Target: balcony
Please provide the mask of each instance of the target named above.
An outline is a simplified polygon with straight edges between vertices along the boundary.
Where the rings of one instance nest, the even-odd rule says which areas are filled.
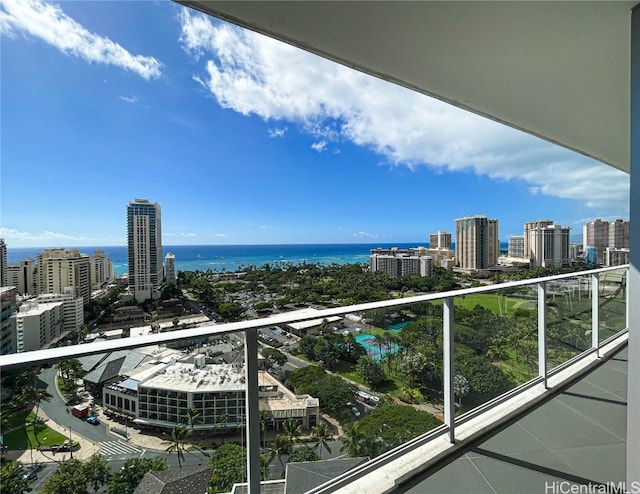
[[[432,357],[435,371],[428,385],[429,399],[442,416],[444,424],[418,437],[404,437],[401,443],[347,472],[309,492],[422,492],[432,489],[437,492],[449,485],[452,492],[474,492],[484,489],[490,492],[512,492],[515,485],[529,486],[534,480],[544,487],[544,480],[577,484],[623,482],[626,432],[626,348],[628,321],[627,266],[623,266],[466,289],[307,312],[282,313],[266,318],[226,324],[215,324],[179,331],[3,356],[0,370],[44,365],[73,357],[235,333],[243,335],[245,343],[246,395],[246,432],[249,491],[259,492],[260,425],[258,371],[258,329],[360,313],[369,321],[385,320],[388,315],[402,313],[414,322],[414,338],[430,338],[441,353]],[[482,389],[472,381],[474,366],[484,365],[483,372],[495,371],[495,379]],[[372,355],[399,352],[402,347],[377,347],[364,339]],[[480,327],[502,336],[493,338],[493,352],[487,349],[489,336],[480,334]],[[493,309],[476,309],[476,305],[489,306]],[[467,380],[467,387],[460,384],[461,376]],[[413,356],[407,348],[403,358]],[[384,431],[380,431],[380,443],[384,442]],[[495,475],[497,468],[508,473]]]

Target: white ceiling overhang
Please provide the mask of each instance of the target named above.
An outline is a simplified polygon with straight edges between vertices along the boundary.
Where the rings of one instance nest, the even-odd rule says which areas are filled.
[[[312,2],[302,1],[179,1],[183,4],[264,34],[364,72],[407,87],[501,122],[592,157],[622,170],[629,171],[630,127],[630,13],[636,2],[622,1],[487,2],[477,1],[385,1]]]

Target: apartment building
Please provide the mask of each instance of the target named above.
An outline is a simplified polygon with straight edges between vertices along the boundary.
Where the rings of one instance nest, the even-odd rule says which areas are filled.
[[[127,211],[128,271],[129,288],[137,303],[148,299],[156,297],[163,279],[161,220],[161,209],[159,203],[152,203],[145,199],[136,199],[128,204]]]
[[[609,242],[609,222],[603,221],[601,219],[597,219],[591,222],[590,222],[583,226],[583,248],[586,252],[587,247],[594,247],[596,251],[596,262],[599,264],[603,262],[603,253]]]
[[[510,258],[524,258],[524,236],[510,236],[508,239],[508,252],[507,256]]]
[[[0,286],[8,286],[7,273],[7,247],[5,242],[3,238],[0,238]]]
[[[90,258],[91,282],[91,286],[97,289],[102,287],[112,281],[115,277],[112,260],[101,250],[95,250],[93,255]]]
[[[47,348],[52,344],[58,341],[63,332],[64,311],[63,306],[63,302],[39,303],[30,301],[20,306],[19,311],[15,313],[11,316],[13,326],[15,329],[15,352],[19,353]]]
[[[75,288],[75,293],[81,296],[85,305],[89,302],[91,297],[91,261],[89,255],[80,253],[77,248],[67,249],[56,248],[52,249],[46,249],[37,255],[37,267],[38,293],[58,294],[63,293],[65,288],[70,287]]]
[[[65,287],[62,293],[50,294],[41,294],[33,301],[38,304],[48,304],[58,302],[62,302],[63,306],[63,322],[62,333],[77,331],[84,325],[83,297],[76,295],[74,287]]]
[[[27,258],[17,263],[7,265],[7,286],[15,286],[19,295],[38,295],[38,284],[36,276],[35,260]]]
[[[630,222],[618,219],[609,223],[609,234],[607,247],[613,249],[629,249]]]
[[[472,271],[483,270],[498,265],[499,250],[498,227],[498,219],[490,219],[485,216],[471,216],[460,218],[455,220],[456,232],[456,237],[455,254],[457,266],[464,270]]]
[[[167,285],[171,285],[175,286],[177,283],[176,271],[175,266],[175,255],[171,253],[167,253],[165,257],[165,280]]]
[[[547,220],[537,222],[525,223],[525,255],[528,254],[532,267],[565,267],[571,264],[569,249],[570,239],[570,228],[554,224]]]
[[[434,234],[430,234],[429,247],[432,249],[451,249],[451,234],[443,231],[439,231]]]
[[[390,249],[374,249],[370,251],[370,272],[384,272],[390,277],[402,276],[406,275],[429,276],[433,274],[434,265],[440,258],[445,256],[444,249],[427,249],[423,247],[407,249],[392,248]],[[436,254],[436,258],[428,254],[432,252]],[[452,252],[448,251],[453,256]]]
[[[16,298],[17,291],[15,287],[8,286],[6,287],[0,287],[0,355],[12,353],[16,352],[15,331],[14,326],[15,321],[11,317],[17,311]]]

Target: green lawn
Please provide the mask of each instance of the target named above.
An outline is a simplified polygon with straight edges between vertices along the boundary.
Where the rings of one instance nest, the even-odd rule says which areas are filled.
[[[46,446],[51,446],[62,443],[67,437],[51,429],[41,422],[38,422],[36,426],[37,437],[41,445]],[[22,426],[18,428],[3,435],[3,443],[7,446],[9,450],[26,450],[30,448]],[[33,448],[37,447],[38,443],[34,435],[33,426],[29,425],[26,429]],[[30,412],[27,419],[28,423],[31,423],[34,417],[34,413]]]

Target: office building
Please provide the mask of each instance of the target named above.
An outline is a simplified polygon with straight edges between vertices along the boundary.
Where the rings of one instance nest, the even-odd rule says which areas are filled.
[[[629,249],[630,222],[618,219],[609,223],[609,234],[607,247],[613,249]]]
[[[429,248],[433,249],[451,249],[451,234],[443,231],[439,231],[435,234],[430,234]]]
[[[19,353],[38,350],[47,348],[58,341],[63,333],[63,325],[64,317],[63,302],[42,303],[28,302],[20,306],[19,311],[15,313],[11,316],[15,330],[15,342],[16,340],[15,352]]]
[[[136,199],[128,204],[127,211],[128,266],[128,279],[129,287],[137,303],[148,299],[156,297],[163,279],[161,224],[161,211],[159,203],[152,203],[145,199]]]
[[[177,280],[175,266],[175,255],[171,253],[167,253],[165,257],[165,280],[167,285],[171,285],[175,286],[177,284]]]
[[[65,292],[65,288],[73,287],[76,294],[82,296],[85,306],[90,300],[91,296],[90,259],[88,255],[80,253],[77,248],[67,249],[55,248],[53,249],[46,249],[37,255],[37,267],[38,293],[60,294]]]
[[[512,236],[508,238],[508,252],[507,257],[512,258],[524,258],[524,236]]]
[[[540,222],[531,222],[525,224],[525,237],[528,242],[525,246],[525,252],[528,252],[528,257],[531,263],[531,267],[567,267],[571,264],[569,250],[570,228],[554,224],[545,220]]]
[[[457,266],[464,270],[474,271],[483,270],[498,265],[499,250],[498,227],[498,219],[490,219],[485,216],[471,216],[462,218],[455,219],[456,231],[456,237],[455,254]]]
[[[16,287],[18,294],[23,295],[38,295],[38,285],[36,275],[36,267],[33,259],[26,258],[17,263],[7,265],[7,285]]]
[[[4,239],[0,237],[0,286],[8,286],[7,273],[7,248]]]
[[[0,310],[0,355],[3,355],[16,352],[15,332],[14,325],[15,321],[11,317],[17,311],[16,298],[17,291],[15,287],[8,286],[6,287],[0,287],[0,301],[1,305]]]

